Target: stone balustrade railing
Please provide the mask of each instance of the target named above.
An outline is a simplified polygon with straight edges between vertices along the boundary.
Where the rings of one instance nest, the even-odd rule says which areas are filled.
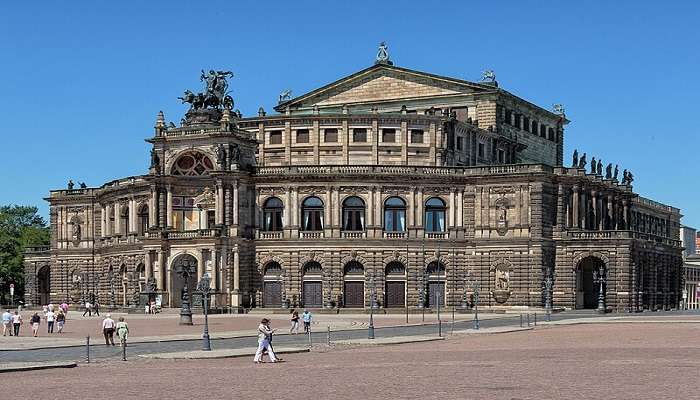
[[[324,236],[324,232],[322,231],[300,231],[299,234],[300,238],[307,239],[314,239],[323,238]]]
[[[681,247],[682,245],[681,241],[670,238],[644,233],[627,230],[608,230],[606,231],[569,231],[565,233],[569,238],[576,239],[590,239],[594,240],[599,239],[635,239],[655,242],[677,247]]]
[[[260,176],[297,174],[304,175],[328,175],[333,174],[346,175],[369,174],[402,175],[435,175],[458,176],[471,175],[524,173],[541,172],[552,172],[552,167],[539,164],[515,164],[509,165],[474,167],[436,167],[414,166],[389,166],[383,165],[377,166],[345,165],[332,165],[324,166],[320,165],[304,166],[285,166],[261,167],[257,169],[256,175]]]
[[[448,235],[447,232],[427,232],[426,231],[425,236],[427,239],[443,239],[447,238]]]
[[[283,231],[264,231],[258,230],[258,235],[256,236],[260,239],[282,239],[283,235]]]
[[[401,239],[406,238],[407,234],[406,232],[383,232],[383,237],[389,239]]]
[[[364,231],[342,231],[341,234],[343,238],[354,239],[365,238],[366,236],[366,232]]]

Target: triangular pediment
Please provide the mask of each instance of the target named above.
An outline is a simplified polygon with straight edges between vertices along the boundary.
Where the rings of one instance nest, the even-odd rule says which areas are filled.
[[[376,65],[344,78],[318,89],[281,104],[277,107],[278,111],[288,107],[295,108],[309,108],[315,106],[324,107],[347,104],[357,104],[377,102],[392,100],[428,98],[489,91],[493,89],[484,85],[456,79],[444,77],[388,65]]]

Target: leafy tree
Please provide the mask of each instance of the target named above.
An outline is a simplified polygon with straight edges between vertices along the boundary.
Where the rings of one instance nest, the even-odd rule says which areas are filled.
[[[15,297],[22,296],[24,291],[23,260],[23,251],[26,246],[44,246],[49,244],[50,236],[50,231],[44,219],[38,215],[38,207],[28,206],[8,205],[10,206],[0,206],[0,292],[2,296],[9,295],[9,283],[15,283]]]

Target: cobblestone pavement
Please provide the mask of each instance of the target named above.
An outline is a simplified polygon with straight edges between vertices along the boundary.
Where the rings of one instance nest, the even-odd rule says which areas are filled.
[[[4,386],[3,394],[9,398],[38,398],[46,394],[46,386],[61,388],[51,392],[52,399],[96,398],[98,394],[111,394],[122,399],[160,398],[166,392],[171,399],[189,399],[197,397],[220,399],[284,398],[289,399],[327,398],[340,399],[415,399],[618,399],[697,398],[697,388],[693,385],[700,365],[700,337],[697,324],[650,323],[641,325],[621,323],[550,327],[527,331],[494,335],[454,336],[446,341],[379,347],[354,347],[330,349],[320,346],[310,353],[286,355],[284,363],[255,365],[248,359],[164,361],[152,360],[112,361],[80,366],[69,372],[54,370],[2,374],[4,383],[16,379],[19,384]],[[42,382],[35,385],[24,382]]]

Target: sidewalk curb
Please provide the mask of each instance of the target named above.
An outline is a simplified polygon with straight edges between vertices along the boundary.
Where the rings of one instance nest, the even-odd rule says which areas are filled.
[[[21,363],[9,363],[5,365],[0,364],[0,373],[27,371],[50,369],[61,368],[72,368],[77,367],[77,363],[73,362],[61,362],[59,363],[39,363],[35,364]]]
[[[445,340],[445,337],[422,337],[418,336],[413,338],[409,336],[393,341],[391,339],[393,338],[367,339],[354,339],[334,341],[331,344],[338,345],[359,345],[380,346],[397,345],[404,344],[425,342]]]
[[[469,335],[493,335],[505,333],[511,333],[518,332],[534,330],[535,326],[531,326],[529,327],[504,327],[503,329],[495,328],[488,328],[476,330],[474,329],[459,330],[454,332],[454,334]]]

